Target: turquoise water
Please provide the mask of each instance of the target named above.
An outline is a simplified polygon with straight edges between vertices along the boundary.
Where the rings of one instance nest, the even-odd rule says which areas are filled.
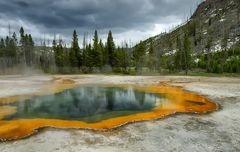
[[[155,107],[157,99],[165,97],[159,94],[153,94],[134,90],[130,87],[128,88],[108,87],[93,85],[87,86],[81,86],[71,89],[69,89],[57,94],[44,96],[38,96],[22,101],[17,101],[8,105],[17,107],[17,112],[13,115],[8,116],[3,119],[8,120],[19,119],[23,118],[25,119],[40,118],[54,119],[69,120],[79,120],[87,122],[97,122],[102,120],[111,118],[116,117],[128,115],[151,110]]]

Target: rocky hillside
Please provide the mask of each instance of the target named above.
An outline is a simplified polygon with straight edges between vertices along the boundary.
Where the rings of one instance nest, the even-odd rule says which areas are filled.
[[[211,41],[211,51],[222,51],[224,41],[228,49],[235,46],[239,42],[240,38],[240,0],[206,0],[201,3],[188,21],[180,26],[174,29],[170,32],[161,34],[151,38],[145,41],[146,46],[149,46],[151,41],[155,49],[159,52],[159,51],[164,54],[174,53],[176,49],[176,42],[177,38],[182,39],[185,34],[189,35],[192,45],[192,49],[195,54],[201,53],[206,51],[206,47],[209,41]]]

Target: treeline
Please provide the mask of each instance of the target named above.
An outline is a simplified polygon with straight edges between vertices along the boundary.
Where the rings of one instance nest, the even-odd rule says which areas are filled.
[[[129,73],[130,67],[134,66],[134,63],[132,61],[132,57],[133,51],[126,42],[120,47],[116,45],[113,39],[112,33],[113,32],[109,31],[107,41],[105,45],[99,37],[97,31],[94,32],[93,43],[87,43],[84,36],[83,48],[80,48],[78,38],[77,32],[74,30],[70,49],[66,45],[63,40],[59,39],[59,40],[54,39],[51,47],[46,46],[45,42],[40,46],[35,46],[31,34],[26,34],[22,26],[19,31],[19,41],[15,32],[10,36],[6,36],[6,38],[1,38],[0,47],[0,74],[9,69],[18,67],[25,68],[34,68],[41,69],[46,72],[51,73],[79,73],[102,72],[114,72]]]
[[[232,32],[223,27],[218,29],[221,30],[214,33],[211,23],[209,19],[209,23],[205,23],[207,27],[205,29],[200,26],[199,20],[193,20],[193,19],[186,24],[186,25],[181,27],[170,33],[166,33],[161,37],[160,41],[154,41],[154,48],[161,52],[158,58],[160,64],[161,72],[170,73],[180,73],[184,72],[187,76],[190,70],[191,72],[220,73],[240,73],[240,41],[236,41],[237,37],[232,36]],[[151,38],[145,42],[151,45]],[[219,37],[216,35],[218,34],[222,35]]]
[[[113,39],[112,33],[113,32],[109,31],[106,44],[105,45],[99,37],[97,30],[94,33],[93,39],[93,43],[87,43],[84,36],[83,48],[79,48],[78,37],[77,33],[74,29],[71,45],[71,48],[67,48],[63,46],[63,42],[61,41],[56,42],[56,40],[53,40],[53,49],[55,58],[55,62],[59,73],[70,73],[81,72],[85,73],[96,72],[117,72],[128,73],[130,69],[128,69],[132,66],[131,62],[132,58],[132,49],[128,47],[127,43],[120,47],[117,47]]]
[[[133,73],[141,74],[146,68],[152,71],[157,71],[159,64],[158,60],[156,56],[156,52],[151,44],[151,49],[147,52],[145,44],[142,41],[134,47],[130,47],[128,43],[123,43],[122,46],[117,46],[114,41],[113,36],[111,31],[109,31],[107,38],[105,45],[99,37],[97,30],[95,30],[92,40],[92,43],[87,43],[84,37],[83,44],[83,48],[80,48],[78,42],[78,36],[76,31],[74,30],[71,44],[71,48],[64,47],[62,41],[58,41],[58,43],[53,39],[53,47],[56,65],[59,73],[73,73],[80,72],[84,73],[99,72],[105,72],[109,73],[109,72],[129,74],[135,74]]]
[[[204,69],[208,72],[213,73],[240,73],[240,45],[235,48],[233,48],[227,51],[216,52],[202,55],[198,56],[199,62],[194,62],[193,67],[194,68]],[[206,63],[210,62],[209,63],[209,64]]]
[[[29,34],[25,33],[23,28],[21,26],[20,32],[19,30],[20,35],[20,39],[18,42],[17,36],[15,32],[11,35],[6,36],[6,38],[1,38],[0,43],[0,69],[1,69],[0,73],[4,73],[5,70],[16,67],[16,65],[22,65],[31,66],[33,65],[35,61],[34,44],[31,34]]]
[[[44,43],[40,46],[36,46],[31,35],[32,34],[26,34],[22,26],[19,31],[19,39],[18,41],[16,33],[1,39],[0,46],[0,73],[4,73],[4,71],[10,68],[28,67],[36,69],[41,69],[48,73],[107,73],[111,72],[128,74],[171,73],[179,73],[183,71],[187,75],[191,71],[197,71],[213,73],[240,73],[240,44],[236,47],[231,49],[227,49],[227,39],[223,39],[222,46],[223,50],[219,52],[212,52],[211,50],[213,41],[209,38],[206,47],[206,51],[201,54],[197,54],[192,51],[192,41],[191,36],[196,31],[190,30],[181,37],[177,37],[175,44],[176,44],[176,50],[160,50],[156,49],[154,40],[150,38],[150,43],[147,44],[142,41],[133,47],[124,42],[121,46],[117,46],[115,42],[111,31],[109,31],[107,39],[104,44],[98,34],[97,30],[94,32],[91,44],[87,42],[84,35],[82,48],[80,48],[77,31],[75,29],[72,36],[71,47],[67,47],[63,40],[59,39],[59,40],[54,39],[51,48]],[[173,43],[170,40],[169,43]]]
[[[212,41],[208,39],[208,42],[206,46],[206,51],[201,54],[197,54],[193,52],[192,53],[191,45],[191,41],[187,35],[186,34],[181,42],[181,38],[177,38],[176,42],[177,46],[175,51],[171,54],[163,55],[158,59],[162,62],[161,63],[160,67],[164,69],[168,70],[169,73],[178,73],[182,71],[187,75],[190,71],[196,72],[217,73],[240,73],[240,41],[235,47],[228,49],[227,47],[227,43],[222,42],[222,50],[220,51],[214,52],[216,51],[211,50],[212,46]]]

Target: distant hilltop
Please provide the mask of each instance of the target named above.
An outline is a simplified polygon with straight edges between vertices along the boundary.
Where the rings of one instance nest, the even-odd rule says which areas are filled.
[[[240,0],[206,0],[201,3],[188,21],[180,26],[174,29],[168,33],[164,33],[148,39],[145,42],[146,46],[150,45],[151,40],[153,44],[155,49],[164,53],[174,52],[176,50],[177,44],[176,42],[178,38],[182,40],[185,34],[189,35],[189,39],[191,40],[191,44],[192,52],[199,54],[206,52],[206,48],[208,44],[208,40],[212,40],[211,47],[211,51],[217,52],[222,50],[223,40],[226,39],[227,41],[227,47],[228,49],[232,48],[236,46],[240,39]]]

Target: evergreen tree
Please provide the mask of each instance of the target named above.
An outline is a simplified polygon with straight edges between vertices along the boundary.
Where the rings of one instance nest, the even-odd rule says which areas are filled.
[[[56,66],[62,70],[62,69],[65,65],[64,66],[65,58],[65,57],[62,44],[61,40],[57,46],[56,46],[54,51],[55,57]]]
[[[109,59],[108,61],[109,57],[107,43],[107,41],[104,46],[104,44],[101,44],[103,48],[102,47],[103,51],[103,65],[106,65],[104,66],[109,65]]]
[[[98,34],[97,30],[95,30],[94,34],[93,43],[93,47],[92,54],[93,52],[92,56],[93,58],[92,57],[93,66],[96,67],[101,67],[102,65],[102,53],[100,48]]]
[[[151,71],[155,71],[157,68],[157,58],[156,53],[153,46],[153,41],[154,40],[150,39],[150,45],[148,59],[148,66]]]
[[[89,71],[91,71],[94,65],[93,61],[93,57],[92,48],[91,44],[89,44],[86,46],[85,59],[86,67],[90,68],[89,69]]]
[[[4,55],[5,43],[3,38],[1,38],[0,43],[0,57],[2,57]]]
[[[9,41],[9,43],[7,47],[7,56],[13,58],[15,60],[16,60],[17,52],[17,40],[16,35],[17,34],[13,33],[12,37]]]
[[[108,64],[112,67],[114,67],[114,56],[115,46],[113,38],[112,33],[113,32],[109,31],[107,40],[107,44],[106,48],[107,46],[107,51],[108,57],[107,58]]]
[[[34,46],[34,42],[32,38],[31,34],[28,35],[29,46],[33,48]]]
[[[55,52],[57,44],[55,39],[56,38],[54,38],[52,43],[52,47]]]
[[[5,47],[4,39],[2,38],[1,37],[0,44],[0,49]]]
[[[17,37],[15,31],[12,36],[12,38],[15,44],[17,45],[18,41],[17,42]]]
[[[88,47],[86,43],[86,34],[84,33],[83,39],[83,43],[82,56],[82,65],[85,69],[87,66],[87,62],[86,64],[87,56],[87,47]],[[83,70],[85,70],[84,68]]]
[[[114,59],[115,61],[114,66],[120,68],[121,70],[117,72],[124,72],[122,71],[126,72],[127,71],[128,63],[128,55],[126,51],[127,50],[122,47],[120,48],[119,46],[115,52],[115,59]]]
[[[141,40],[140,42],[137,46],[136,45],[133,53],[134,63],[135,61],[136,70],[137,72],[141,72],[142,70],[142,68],[144,64],[145,47],[144,43],[142,41]]]
[[[102,67],[106,62],[106,58],[107,54],[106,55],[105,47],[101,39],[100,38],[99,45],[99,50],[101,54],[101,59],[100,59]]]
[[[87,67],[87,61],[86,63],[87,57],[87,47],[89,47],[85,45],[84,49],[83,47],[82,56],[82,66]]]
[[[30,54],[30,59],[29,59],[31,62],[31,64],[35,64],[35,53],[34,46],[34,42],[30,33],[28,36],[28,47]]]
[[[23,27],[21,27],[19,31],[20,35],[20,43],[21,53],[23,54],[24,60],[27,66],[32,66],[34,62],[34,42],[32,38],[31,34],[26,34],[24,31]]]
[[[24,35],[25,35],[23,27],[21,27],[19,31],[21,40],[20,41],[21,45],[25,45],[24,44],[25,39],[24,41]]]
[[[27,66],[31,66],[32,64],[32,51],[30,47],[30,40],[29,42],[30,38],[28,34],[25,34],[24,38],[25,36],[25,46],[26,44],[25,49],[25,56],[26,64]]]
[[[79,47],[78,41],[78,37],[75,29],[73,33],[72,43],[69,55],[69,58],[71,67],[77,67],[79,68],[82,64],[82,55],[81,51]]]
[[[123,53],[122,57],[123,55],[122,63],[124,70],[124,72],[127,72],[127,68],[130,66],[130,62],[131,56],[129,50],[127,42],[125,45],[125,50],[122,46],[122,53],[123,51],[122,55]]]
[[[19,31],[20,35],[20,43],[21,51],[23,52],[20,52],[24,54],[24,58],[25,58],[25,54],[26,40],[25,35],[23,27],[21,27]]]
[[[6,35],[5,43],[6,47],[8,47],[10,42],[10,38],[7,36]]]
[[[3,50],[3,55],[6,57],[15,59],[16,58],[17,50],[17,43],[16,45],[14,38],[12,37],[13,38],[9,38],[7,35],[5,42],[6,45],[4,51]]]
[[[115,53],[114,58],[115,56],[114,61],[114,67],[116,67],[120,68],[121,66],[121,47],[120,49],[119,45],[115,51]]]
[[[65,43],[64,47],[62,44],[63,50],[63,63],[64,67],[69,67],[70,65],[69,54],[69,50],[66,45]],[[81,54],[82,63],[80,64],[83,65],[83,59]]]
[[[9,49],[10,39],[7,35],[4,41],[5,41],[5,48],[4,48],[2,53],[4,57],[8,57],[9,55],[8,56],[9,50],[8,52]]]
[[[184,62],[183,61],[183,57],[182,44],[181,40],[178,36],[176,42],[177,43],[175,57],[174,58],[175,62],[174,60],[175,70],[176,68],[179,72],[182,68],[182,66]]]

